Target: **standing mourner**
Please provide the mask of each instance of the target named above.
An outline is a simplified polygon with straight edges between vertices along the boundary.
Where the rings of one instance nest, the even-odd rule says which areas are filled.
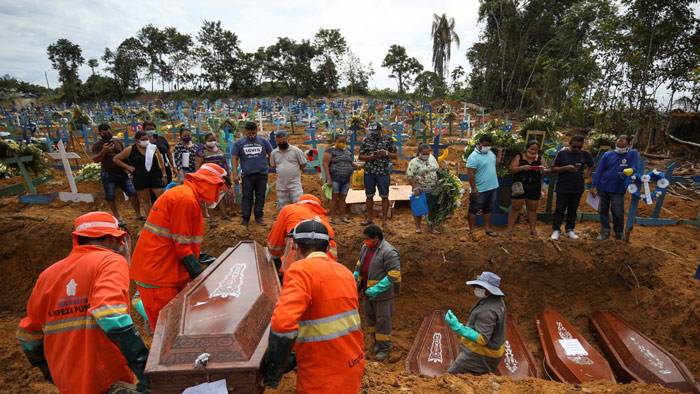
[[[170,149],[170,144],[165,137],[158,135],[158,131],[156,129],[156,124],[151,121],[145,121],[143,124],[143,129],[149,137],[149,142],[156,145],[160,153],[163,155],[165,168],[167,177],[166,185],[172,182],[172,172],[175,167],[173,154]]]
[[[585,188],[584,179],[589,177],[595,164],[589,152],[583,149],[584,137],[575,134],[571,139],[569,148],[560,150],[552,163],[551,171],[558,174],[556,185],[556,206],[554,215],[551,239],[560,239],[560,229],[566,210],[566,217],[565,234],[572,239],[579,239],[578,235],[574,232],[577,208]]]
[[[203,135],[204,145],[199,148],[196,154],[195,161],[195,170],[197,170],[204,164],[215,164],[224,169],[227,174],[224,178],[224,181],[228,189],[232,187],[231,177],[226,158],[224,149],[217,144],[216,136],[213,132],[209,131]],[[222,198],[221,200],[217,199],[217,205],[221,213],[223,221],[224,220],[232,221],[233,220],[228,214],[226,208],[226,203]],[[206,208],[209,219],[210,226],[215,227],[218,223],[209,210],[212,208]]]
[[[352,275],[347,268],[333,260],[328,254],[330,237],[326,225],[314,220],[307,220],[298,224],[292,232],[297,261],[286,272],[281,294],[273,312],[267,353],[263,365],[263,385],[276,387],[285,372],[291,370],[297,363],[297,393],[359,393],[365,364],[364,343],[359,312],[358,294]],[[292,348],[296,354],[290,359]]]
[[[136,282],[151,328],[155,330],[159,311],[186,286],[188,282],[203,272],[199,259],[204,230],[200,201],[210,204],[216,202],[225,186],[223,178],[226,174],[225,170],[216,164],[203,164],[198,171],[186,175],[186,179],[183,185],[171,189],[156,201],[154,208],[149,215],[134,250],[130,272],[131,278]]]
[[[175,167],[177,171],[179,183],[182,184],[185,179],[185,175],[195,171],[195,158],[200,147],[192,140],[191,131],[184,127],[180,128],[180,141],[174,146],[174,155]]]
[[[340,220],[336,220],[336,207],[338,211],[343,223],[349,223],[350,221],[346,214],[346,197],[350,188],[352,174],[355,168],[359,167],[354,161],[353,152],[346,145],[346,135],[338,133],[335,138],[334,145],[325,151],[322,160],[327,179],[326,182],[332,189],[332,198],[330,202],[330,207],[331,223],[338,224]]]
[[[413,189],[414,196],[419,197],[421,193],[425,193],[426,198],[429,211],[433,210],[437,202],[437,198],[432,193],[437,185],[438,179],[438,172],[439,166],[437,161],[430,151],[430,145],[423,143],[418,146],[418,155],[410,161],[406,171],[407,178]],[[421,226],[421,216],[414,216],[415,230],[416,233],[422,233]],[[428,231],[437,234],[440,232],[435,229],[430,221],[428,221]]]
[[[245,129],[246,135],[235,141],[232,151],[232,170],[234,183],[241,180],[243,197],[242,204],[242,225],[248,226],[254,202],[254,214],[256,223],[262,226],[268,225],[263,218],[264,203],[267,186],[269,159],[272,148],[269,141],[257,135],[257,125],[253,122],[246,122]],[[242,173],[240,177],[237,171],[239,159]]]
[[[389,188],[391,180],[390,175],[390,159],[398,160],[398,154],[392,138],[381,134],[382,126],[378,123],[371,123],[368,128],[369,136],[364,139],[359,151],[359,160],[366,162],[365,167],[364,181],[366,196],[366,220],[360,223],[363,225],[368,225],[373,223],[374,205],[373,198],[377,189],[382,202],[382,226],[389,225],[387,220],[389,204]]]
[[[620,135],[617,140],[615,150],[606,152],[599,160],[591,192],[595,196],[599,196],[599,211],[601,227],[601,233],[596,240],[604,240],[610,237],[610,221],[609,212],[612,211],[613,229],[618,239],[624,239],[624,198],[626,190],[625,180],[620,173],[628,176],[636,172],[639,158],[638,151],[630,148],[631,137],[625,135]]]
[[[98,132],[101,138],[92,145],[92,161],[101,163],[101,179],[105,193],[105,199],[111,210],[116,218],[120,218],[118,207],[116,203],[116,187],[118,186],[128,197],[138,219],[145,220],[145,216],[141,216],[139,200],[135,188],[124,169],[119,166],[113,161],[114,157],[124,149],[124,143],[118,139],[113,138],[111,128],[107,123],[98,124]]]
[[[105,394],[116,381],[133,382],[134,372],[139,380],[139,390],[143,391],[150,386],[150,380],[144,373],[148,352],[129,314],[129,279],[127,262],[118,250],[124,246],[125,232],[120,229],[118,219],[104,212],[92,212],[76,218],[75,230],[72,234],[73,248],[68,256],[49,267],[40,274],[27,305],[27,316],[20,323],[16,335],[31,364],[39,368],[47,380],[56,384],[61,393]]]
[[[276,185],[278,206],[277,207],[279,211],[286,205],[296,203],[303,192],[301,181],[301,173],[306,166],[307,160],[303,152],[298,147],[288,144],[288,137],[286,131],[280,131],[274,135],[277,146],[270,154],[270,167],[275,168],[277,176]]]
[[[538,236],[536,228],[538,202],[541,196],[541,172],[547,174],[548,170],[545,162],[539,154],[539,142],[532,140],[526,144],[526,152],[516,155],[512,160],[509,167],[509,172],[514,173],[513,182],[521,182],[523,187],[523,193],[517,196],[513,195],[511,199],[511,208],[508,218],[507,234],[510,234],[521,210],[523,205],[526,205],[528,221],[530,228],[530,234],[534,236]]]
[[[156,145],[149,142],[149,138],[144,131],[137,131],[134,136],[135,144],[123,150],[113,158],[114,163],[131,173],[133,183],[140,201],[147,215],[150,213],[151,205],[151,190],[157,198],[163,193],[167,176],[165,171],[164,160]],[[123,161],[128,159],[130,165]]]
[[[361,248],[360,255],[354,274],[358,288],[358,293],[362,295],[365,315],[369,330],[375,340],[373,350],[376,355],[376,360],[381,361],[387,358],[391,349],[391,343],[393,304],[394,294],[400,292],[401,273],[400,268],[400,255],[394,246],[384,239],[382,230],[373,224],[364,229],[364,244]]]
[[[466,284],[474,287],[474,294],[479,300],[470,311],[466,325],[462,325],[450,309],[447,313],[445,319],[450,328],[460,336],[460,351],[458,357],[448,369],[448,373],[453,374],[468,373],[474,375],[482,375],[494,372],[505,353],[506,329],[506,322],[507,314],[505,304],[503,300],[504,294],[500,289],[500,279],[496,274],[489,272],[483,272],[476,280],[466,282]]]
[[[477,147],[469,156],[466,163],[468,171],[470,190],[470,202],[468,210],[469,234],[470,236],[475,229],[477,212],[482,211],[485,225],[485,234],[496,238],[497,234],[490,229],[490,223],[493,209],[496,204],[497,194],[497,190],[499,186],[496,168],[500,164],[502,157],[502,147],[497,147],[497,155],[492,152],[493,140],[490,134],[484,134],[479,139]]]

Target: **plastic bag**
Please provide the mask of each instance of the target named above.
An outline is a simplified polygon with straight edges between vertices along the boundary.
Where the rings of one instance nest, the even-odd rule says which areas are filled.
[[[330,186],[326,183],[325,182],[322,186],[322,190],[324,193],[327,199],[332,199],[332,187]]]
[[[429,210],[427,202],[427,197],[425,192],[421,192],[417,198],[414,194],[411,194],[410,199],[410,203],[413,214],[415,217],[429,214]]]
[[[351,178],[351,188],[354,190],[360,190],[364,189],[364,169],[360,169],[362,170],[355,170],[352,175]]]

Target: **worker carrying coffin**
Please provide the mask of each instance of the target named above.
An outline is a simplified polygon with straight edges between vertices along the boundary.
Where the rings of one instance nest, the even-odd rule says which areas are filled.
[[[479,299],[476,305],[471,309],[466,326],[460,323],[452,311],[448,310],[445,319],[450,328],[456,332],[461,337],[460,352],[457,358],[449,368],[447,372],[453,374],[467,373],[477,375],[491,373],[495,371],[505,352],[506,330],[506,308],[503,300],[504,294],[500,289],[500,279],[496,274],[489,272],[483,272],[476,280],[466,282],[467,285],[474,286],[474,293]]]
[[[225,187],[223,178],[227,172],[216,164],[209,163],[201,166],[197,172],[187,174],[183,185],[171,188],[157,199],[150,212],[135,248],[130,271],[131,277],[136,283],[152,330],[155,331],[158,315],[161,309],[185,287],[187,283],[202,272],[199,256],[204,232],[201,202],[212,204],[218,202]]]
[[[141,392],[151,385],[144,373],[148,352],[129,314],[129,279],[127,262],[119,252],[127,233],[121,230],[117,219],[105,212],[92,212],[76,218],[72,252],[65,258],[50,266],[40,274],[27,305],[27,317],[22,320],[17,331],[17,337],[31,364],[38,367],[48,381],[54,382],[61,393],[103,394],[117,381],[132,383],[135,373],[139,380],[138,388]]]
[[[283,256],[289,234],[299,223],[305,220],[314,220],[322,222],[327,228],[330,236],[330,251],[329,255],[332,259],[337,261],[337,247],[334,239],[334,233],[327,218],[327,211],[322,207],[321,202],[317,197],[309,194],[305,194],[300,197],[297,203],[284,206],[279,213],[277,218],[268,236],[268,248],[273,258],[277,270],[279,271],[282,266],[288,266],[292,261],[288,261],[283,265],[282,259],[288,259],[292,260],[295,256],[289,255]]]
[[[292,369],[293,365],[288,365],[290,353],[294,347],[297,365],[297,392],[302,393],[357,393],[360,388],[365,363],[364,356],[364,343],[360,321],[358,295],[353,275],[347,268],[333,260],[328,254],[330,237],[326,226],[317,221],[307,220],[298,224],[292,232],[297,261],[286,272],[281,294],[272,316],[267,355],[263,365],[264,373],[263,385],[276,387],[285,371]]]

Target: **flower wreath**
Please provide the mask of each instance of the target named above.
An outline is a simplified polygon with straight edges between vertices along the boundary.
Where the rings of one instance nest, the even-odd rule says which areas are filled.
[[[627,184],[628,182],[627,190],[631,195],[639,199],[643,199],[648,205],[652,204],[653,199],[662,195],[664,191],[669,185],[669,181],[666,179],[664,174],[656,169],[655,169],[645,174],[641,173],[635,173],[628,177]],[[649,182],[655,182],[656,186],[654,190],[650,191]]]

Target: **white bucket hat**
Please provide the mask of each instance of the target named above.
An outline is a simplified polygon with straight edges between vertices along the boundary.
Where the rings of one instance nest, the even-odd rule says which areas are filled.
[[[499,289],[501,278],[492,272],[484,271],[477,278],[477,280],[467,281],[466,284],[470,286],[480,286],[484,288],[494,295],[499,296],[505,296],[505,294]]]

